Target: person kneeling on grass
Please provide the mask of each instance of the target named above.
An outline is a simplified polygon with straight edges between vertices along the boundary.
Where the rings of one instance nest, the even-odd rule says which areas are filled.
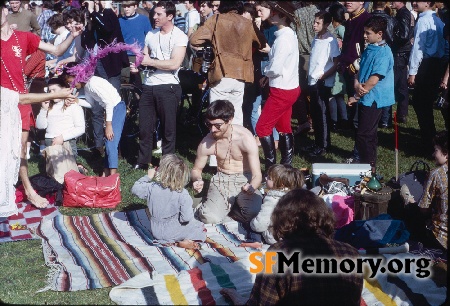
[[[185,248],[194,248],[196,249],[200,247],[198,241],[204,242],[206,238],[206,231],[202,222],[194,219],[194,214],[192,206],[193,201],[187,190],[183,188],[189,182],[189,168],[181,158],[174,154],[168,154],[161,157],[160,165],[158,169],[153,168],[148,170],[148,174],[137,181],[132,188],[132,193],[142,199],[146,199],[150,215],[151,231],[153,237],[160,243],[164,245],[174,245]]]
[[[96,76],[91,76],[86,83],[80,82],[73,85],[78,89],[84,87],[86,100],[89,104],[93,105],[97,101],[105,110],[106,114],[105,135],[106,139],[105,144],[106,151],[105,158],[105,166],[103,176],[108,176],[117,173],[118,163],[118,148],[126,116],[126,106],[116,89],[106,80]],[[69,63],[64,69],[61,77],[69,84],[72,84],[75,78],[74,76],[69,74],[67,70],[75,66],[77,63]]]
[[[302,172],[298,169],[286,164],[283,165],[279,164],[271,166],[268,170],[266,178],[266,185],[268,190],[264,198],[260,211],[257,216],[250,221],[251,230],[261,233],[263,238],[266,243],[271,245],[277,242],[273,236],[270,229],[271,223],[271,216],[277,204],[281,197],[291,190],[295,189],[302,188],[304,183],[304,178]],[[245,242],[240,245],[242,247],[246,247],[261,248],[262,246],[261,240],[253,242]],[[250,238],[256,238],[253,234]]]
[[[271,246],[267,251],[282,251],[286,256],[290,256],[293,251],[299,251],[301,258],[355,258],[359,256],[358,251],[350,245],[333,239],[334,229],[334,215],[322,199],[310,191],[302,189],[296,189],[289,192],[280,199],[273,212],[271,219],[273,236],[278,242]],[[352,273],[348,274],[323,274],[293,273],[273,273],[275,274],[258,273],[248,301],[239,295],[235,289],[224,288],[219,292],[226,297],[231,299],[234,304],[239,305],[245,304],[254,305],[360,305],[361,295],[363,284],[363,274]]]

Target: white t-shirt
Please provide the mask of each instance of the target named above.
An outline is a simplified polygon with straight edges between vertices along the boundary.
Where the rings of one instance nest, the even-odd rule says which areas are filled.
[[[275,32],[275,40],[269,52],[269,63],[266,67],[264,73],[269,79],[269,86],[275,88],[290,90],[297,88],[299,85],[299,76],[298,72],[299,56],[298,40],[294,31],[289,27],[285,27]]]
[[[45,138],[53,138],[62,134],[64,141],[65,141],[77,138],[78,137],[85,133],[85,120],[84,113],[80,105],[76,104],[71,105],[64,109],[64,101],[61,101],[54,104],[51,110],[48,111],[42,108],[36,119],[36,127],[39,129],[46,129]]]
[[[316,36],[312,43],[311,47],[311,51],[309,63],[308,76],[308,85],[315,85],[320,77],[333,66],[333,58],[338,57],[340,54],[339,48],[337,40],[330,32],[326,32],[321,39]],[[335,82],[335,73],[325,79],[325,87],[333,87]]]
[[[122,101],[120,96],[115,87],[111,85],[108,81],[100,77],[92,76],[86,84],[84,88],[85,95],[85,99],[91,106],[97,101],[105,109],[106,115],[106,121],[113,121],[113,113],[114,107]],[[80,101],[83,99],[79,99]]]
[[[193,28],[196,24],[200,24],[200,15],[198,11],[194,8],[186,13],[185,17],[186,21],[186,25],[185,32],[187,35],[189,28]]]
[[[150,57],[160,60],[170,60],[174,47],[186,47],[188,43],[188,38],[186,34],[182,32],[179,28],[174,26],[172,31],[166,34],[162,34],[159,28],[153,30],[147,33],[145,40],[145,45],[150,49]],[[177,76],[179,68],[174,71],[162,70],[158,69],[153,73],[145,77],[144,84],[151,86],[165,84],[180,84]]]

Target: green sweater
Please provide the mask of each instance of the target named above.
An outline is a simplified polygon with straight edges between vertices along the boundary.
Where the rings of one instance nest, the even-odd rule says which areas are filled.
[[[15,13],[8,14],[7,18],[9,25],[17,24],[17,31],[31,32],[40,36],[41,29],[38,23],[37,18],[37,17],[33,12],[26,10],[21,9],[19,12]]]

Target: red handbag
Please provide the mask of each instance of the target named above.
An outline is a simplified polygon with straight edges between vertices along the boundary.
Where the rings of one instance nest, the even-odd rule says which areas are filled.
[[[118,173],[107,177],[86,176],[76,171],[72,170],[64,174],[63,206],[66,207],[102,208],[114,208],[121,202],[120,183],[120,178]]]

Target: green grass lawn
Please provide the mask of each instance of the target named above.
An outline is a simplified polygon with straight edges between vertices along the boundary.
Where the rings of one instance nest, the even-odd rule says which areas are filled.
[[[40,293],[35,292],[46,286],[46,275],[49,270],[44,264],[43,254],[39,240],[28,240],[30,241],[15,242],[0,244],[0,261],[2,269],[0,276],[0,302],[11,304],[68,304],[72,305],[79,304],[102,305],[113,304],[108,296],[110,288],[72,292],[60,292],[48,291]],[[421,145],[416,115],[410,106],[408,124],[399,124],[399,173],[408,171],[411,164],[418,159],[423,159],[433,167],[434,163],[431,156],[425,159],[417,155]],[[325,156],[317,159],[296,155],[294,159],[294,166],[311,168],[311,164],[315,162],[326,162],[339,163],[349,156],[354,144],[352,131],[332,133],[332,150]],[[120,161],[119,170],[121,178],[122,202],[116,210],[127,210],[145,208],[144,202],[131,195],[130,190],[133,183],[146,173],[141,170],[133,170],[132,166],[136,160],[136,156],[128,156]],[[395,175],[394,130],[390,129],[379,130],[378,167],[377,172],[387,180]],[[177,152],[186,159],[191,167],[195,158],[196,148],[201,139],[198,129],[194,126],[180,124],[177,133]],[[90,174],[94,174],[101,165],[101,161],[93,159],[89,151],[81,151],[80,159],[89,169]],[[99,209],[76,209],[60,208],[61,213],[68,215],[85,215],[111,211]],[[30,160],[30,175],[37,174],[43,163],[42,158],[34,154]],[[444,123],[440,112],[435,111],[435,119],[437,130],[444,130]],[[308,134],[305,138],[297,137],[295,145],[298,153],[301,143],[312,142],[312,136]],[[136,141],[131,141],[125,146],[132,152],[137,153]],[[213,172],[209,169],[205,169],[205,180],[209,179]],[[262,158],[262,148],[259,154]]]

